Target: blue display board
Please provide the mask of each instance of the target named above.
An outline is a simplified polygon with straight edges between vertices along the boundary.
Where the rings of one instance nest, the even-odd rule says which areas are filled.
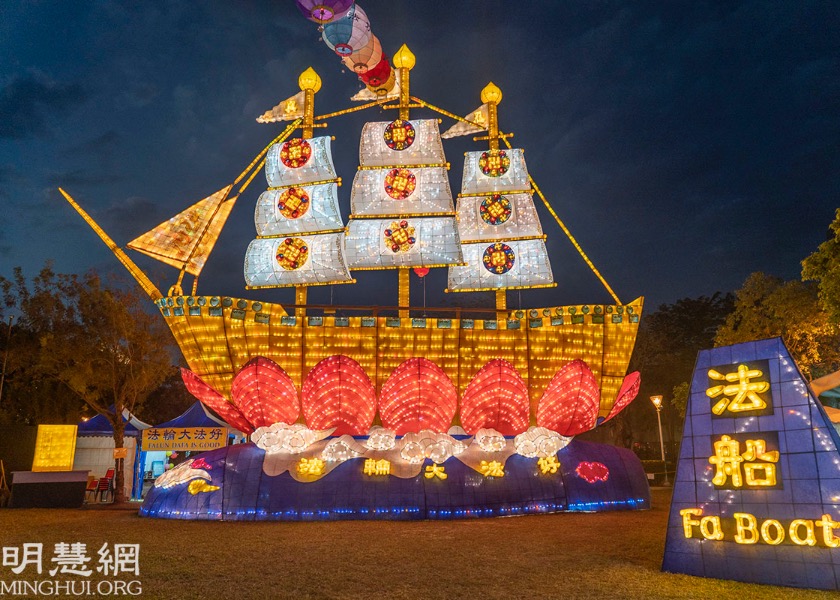
[[[692,381],[672,501],[663,564],[663,571],[755,583],[840,590],[840,438],[780,338],[706,350],[699,354]]]

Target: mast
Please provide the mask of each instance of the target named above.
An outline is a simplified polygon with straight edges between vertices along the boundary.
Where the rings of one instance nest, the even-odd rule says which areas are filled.
[[[499,131],[497,107],[502,98],[502,91],[491,82],[481,91],[481,100],[487,107],[488,136],[473,138],[477,141],[488,141],[489,151],[466,152],[461,193],[458,197],[458,221],[463,253],[467,266],[450,266],[448,292],[494,291],[498,318],[503,321],[507,307],[505,290],[555,286],[540,222],[533,201],[530,180],[524,158],[524,151],[520,149],[501,150],[499,140],[509,137]]]
[[[408,317],[410,269],[421,267],[443,267],[463,263],[455,218],[454,205],[447,175],[449,165],[445,159],[437,120],[409,120],[409,109],[419,105],[410,103],[410,70],[415,66],[415,57],[405,44],[394,56],[394,62],[400,81],[400,92],[397,104],[382,108],[398,109],[398,118],[391,122],[367,123],[363,129],[360,147],[360,165],[353,184],[347,239],[347,256],[350,269],[397,269],[399,273],[399,317]]]
[[[356,282],[350,276],[344,257],[344,227],[338,207],[337,187],[340,183],[332,161],[331,141],[328,136],[313,137],[314,128],[326,126],[314,124],[314,95],[321,89],[321,79],[311,67],[300,75],[298,82],[304,102],[300,137],[273,144],[265,156],[265,171],[268,188],[258,199],[255,214],[256,237],[247,248],[245,260],[245,279],[247,289],[294,287],[296,291],[296,316],[304,317],[308,286]]]

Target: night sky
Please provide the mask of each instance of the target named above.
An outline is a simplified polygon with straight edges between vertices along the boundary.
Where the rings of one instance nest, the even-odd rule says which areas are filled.
[[[491,79],[505,94],[498,111],[502,130],[515,132],[514,146],[525,148],[529,171],[623,302],[644,295],[650,308],[682,298],[738,289],[750,272],[763,271],[789,279],[799,277],[801,260],[825,240],[840,185],[840,5],[832,2],[693,2],[367,0],[360,3],[389,56],[405,41],[418,59],[411,76],[412,94],[463,116],[479,106],[479,91]],[[318,114],[346,108],[361,85],[321,40],[315,24],[303,18],[292,1],[124,2],[10,1],[0,3],[0,198],[5,213],[0,225],[0,274],[8,277],[17,265],[31,277],[50,258],[59,272],[122,272],[121,265],[56,191],[59,185],[76,197],[120,246],[230,182],[284,126],[257,124],[254,118],[297,91],[297,75],[311,65],[324,81],[315,105]],[[244,251],[254,234],[254,202],[266,185],[261,174],[241,197],[201,277],[198,292],[293,303],[293,290],[245,291],[242,272]],[[612,302],[537,199],[558,288],[509,294],[510,307]],[[345,183],[339,190],[344,218],[349,212],[349,191],[358,160],[358,136],[364,121],[396,119],[396,112],[376,109],[330,121],[337,167]],[[396,304],[396,273],[359,272],[357,285],[334,286],[332,301],[345,304]],[[466,137],[444,143],[454,193],[458,192],[464,151],[487,147]],[[446,269],[436,269],[426,278],[429,305],[467,299],[444,294]],[[130,251],[165,293],[178,272]],[[330,288],[312,288],[309,302],[330,302]],[[412,304],[423,304],[422,287],[412,275]],[[429,118],[427,111],[413,111],[412,117]]]

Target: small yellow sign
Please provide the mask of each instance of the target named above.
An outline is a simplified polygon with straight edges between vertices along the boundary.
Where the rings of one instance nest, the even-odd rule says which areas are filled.
[[[113,451],[113,458],[116,459],[123,459],[127,458],[127,448],[122,447],[124,448],[115,448]]]
[[[205,451],[224,447],[227,443],[227,428],[221,427],[189,427],[185,428],[150,428],[142,431],[141,450],[146,451]]]
[[[35,453],[32,468],[32,472],[65,471],[71,471],[73,467],[77,432],[77,425],[38,425]]]

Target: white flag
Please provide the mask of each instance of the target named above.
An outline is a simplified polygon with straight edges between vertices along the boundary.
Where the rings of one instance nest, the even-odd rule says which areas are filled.
[[[304,91],[300,91],[299,93],[283,101],[273,108],[256,119],[260,123],[272,123],[280,121],[289,121],[304,117]]]
[[[487,130],[489,117],[487,104],[484,104],[464,118],[476,125],[473,125],[459,121],[441,135],[442,138],[447,139],[460,136],[473,134]]]

